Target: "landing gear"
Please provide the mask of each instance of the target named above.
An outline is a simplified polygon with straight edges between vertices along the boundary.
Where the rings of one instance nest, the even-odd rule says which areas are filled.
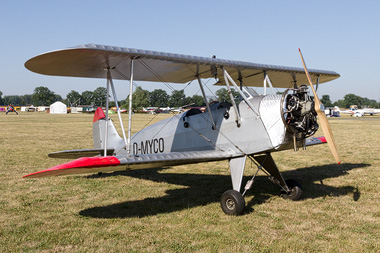
[[[251,179],[246,182],[243,193],[240,193],[240,189],[243,177],[243,173],[245,164],[245,158],[238,158],[234,160],[230,159],[230,165],[233,188],[235,190],[227,190],[221,197],[220,202],[222,210],[228,215],[240,215],[243,213],[245,206],[245,202],[244,197],[246,193],[252,186],[259,171],[263,171],[268,177],[271,182],[280,186],[281,188],[281,197],[295,201],[301,199],[303,193],[303,189],[300,183],[293,179],[284,180],[275,163],[270,153],[267,153],[262,155],[248,156],[257,167],[257,170]]]
[[[289,192],[284,191],[286,190],[281,190],[281,197],[285,199],[289,199],[295,201],[299,200],[302,197],[303,191],[301,184],[297,181],[293,179],[289,179],[285,181],[288,187],[289,191]]]
[[[228,215],[241,215],[243,212],[245,206],[245,202],[244,198],[240,192],[233,190],[227,190],[221,197],[220,202],[222,210]]]

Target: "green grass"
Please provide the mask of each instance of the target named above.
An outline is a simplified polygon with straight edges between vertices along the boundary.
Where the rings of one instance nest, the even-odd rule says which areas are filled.
[[[41,113],[25,113],[6,115],[2,113],[0,123],[2,133],[0,140],[1,149],[0,186],[0,252],[19,251],[98,251],[163,252],[192,251],[231,252],[235,251],[284,252],[305,251],[360,252],[380,251],[380,155],[380,117],[350,118],[329,119],[343,164],[335,165],[326,145],[315,146],[299,152],[287,151],[272,154],[285,178],[295,178],[304,185],[304,195],[300,201],[293,202],[279,198],[279,188],[268,181],[261,173],[246,197],[245,215],[234,217],[225,215],[220,208],[219,199],[222,193],[231,188],[227,161],[175,167],[104,174],[100,177],[96,175],[85,175],[35,179],[22,179],[23,175],[50,167],[66,161],[47,158],[47,154],[54,151],[92,147],[92,115],[86,114],[52,115]],[[139,131],[151,118],[153,123],[169,115],[142,115],[134,114],[133,132]],[[247,161],[245,181],[251,176],[255,168]],[[128,115],[122,115],[126,123]]]

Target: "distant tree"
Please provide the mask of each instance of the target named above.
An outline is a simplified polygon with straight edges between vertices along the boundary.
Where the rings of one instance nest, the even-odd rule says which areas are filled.
[[[26,95],[21,96],[20,106],[21,105],[27,105],[32,104],[32,95],[28,94]]]
[[[119,105],[120,107],[120,108],[124,109],[128,109],[127,104],[128,103],[130,103],[126,101],[130,98],[129,97],[128,95],[127,99],[123,100],[121,100]]]
[[[226,88],[220,88],[222,89],[218,89],[215,94],[216,94],[217,97],[220,102],[227,101],[231,100],[230,99]]]
[[[10,95],[8,96],[4,96],[4,104],[6,105],[10,104],[17,105],[21,105],[21,97],[17,95]]]
[[[172,106],[177,107],[182,106],[186,104],[186,96],[184,92],[184,90],[175,90],[171,93],[173,94],[170,96],[169,106],[174,107]]]
[[[322,95],[322,98],[320,99],[324,106],[327,107],[332,107],[333,105],[330,99],[330,96],[328,95]]]
[[[155,89],[155,90],[149,93],[149,102],[151,106],[160,107],[168,106],[169,98],[169,96],[165,90],[159,89]]]
[[[84,91],[83,93],[82,91],[81,98],[82,96],[81,104],[84,105],[91,105],[92,102],[94,102],[93,93],[92,91]]]
[[[348,108],[352,105],[356,105],[359,107],[357,108],[362,108],[363,102],[363,98],[354,94],[348,94],[344,96],[345,106],[347,108]]]
[[[114,101],[109,101],[109,108],[114,107],[116,106],[116,102]]]
[[[1,97],[2,93],[0,91],[0,105],[6,105],[10,104],[19,105],[25,105],[33,103],[31,101],[31,99],[32,95],[14,95],[4,96],[4,98]]]
[[[103,87],[99,87],[95,89],[93,93],[93,98],[95,105],[100,106],[104,106],[106,105],[107,89]]]
[[[81,102],[82,98],[82,97],[77,91],[71,90],[66,96],[67,101],[69,104],[69,106],[73,106],[80,105],[82,101]]]
[[[205,104],[203,97],[199,95],[193,95],[186,104],[189,104],[194,103],[194,106],[204,106]]]
[[[333,106],[337,106],[341,108],[346,108],[346,104],[345,101],[341,99],[342,100],[339,100],[333,103]]]
[[[222,88],[218,90],[217,89],[216,93],[215,93],[218,98],[219,101],[222,102],[228,101],[231,102],[230,95],[229,97],[228,90],[226,88]],[[235,102],[238,102],[239,98],[240,95],[238,91],[236,91],[233,89],[231,89],[232,94],[234,98]]]
[[[147,107],[150,105],[149,102],[149,91],[147,90],[142,89],[141,85],[140,87],[139,85],[133,93],[132,98],[133,103],[132,108],[138,110],[142,110],[142,107]],[[125,102],[127,104],[126,108],[129,108],[129,95],[127,99]]]
[[[63,100],[61,95],[57,94],[53,94],[55,95],[55,101],[62,101]]]
[[[377,108],[379,104],[376,100],[372,100],[365,97],[364,99],[363,97],[363,106],[369,107],[372,108]]]
[[[70,105],[67,99],[60,99],[62,100],[58,100],[66,105],[68,106],[66,107],[70,107]]]
[[[364,98],[351,93],[352,94],[347,94],[345,95],[343,100],[339,100],[333,103],[334,106],[336,106],[344,108],[348,108],[352,105],[357,105],[359,109],[360,108],[368,107],[373,108],[379,108],[379,103],[375,100],[364,97]]]
[[[54,92],[49,90],[47,87],[39,86],[41,87],[37,87],[34,89],[34,93],[32,95],[32,102],[34,106],[47,105],[49,105],[55,102],[57,98]]]

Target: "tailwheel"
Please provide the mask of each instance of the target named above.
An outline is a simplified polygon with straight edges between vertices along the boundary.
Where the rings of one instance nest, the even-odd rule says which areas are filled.
[[[301,184],[297,181],[293,179],[289,179],[285,181],[290,191],[291,192],[287,192],[284,190],[281,191],[281,197],[283,197],[285,199],[289,199],[295,201],[299,200],[302,197],[303,191]]]
[[[222,194],[220,201],[221,207],[224,212],[225,213],[229,215],[241,215],[243,212],[245,205],[245,201],[241,193],[235,190],[229,190]]]

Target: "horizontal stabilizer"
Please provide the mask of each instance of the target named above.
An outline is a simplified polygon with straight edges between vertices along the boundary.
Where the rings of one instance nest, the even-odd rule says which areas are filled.
[[[98,149],[92,149],[72,150],[68,150],[50,153],[47,155],[51,158],[74,159],[75,159],[83,157],[90,157],[97,156],[99,155],[104,156],[104,149],[100,148],[96,148]],[[114,149],[107,149],[107,156],[109,156],[113,155],[114,151]]]
[[[214,150],[210,151],[199,151],[177,152],[158,154],[149,154],[125,156],[88,157],[85,157],[38,172],[32,173],[22,177],[34,178],[55,176],[75,174],[79,174],[103,172],[120,171],[124,170],[137,169],[156,168],[170,166],[203,162],[223,160],[235,157],[243,156],[243,154],[237,154],[231,151],[217,151]]]

